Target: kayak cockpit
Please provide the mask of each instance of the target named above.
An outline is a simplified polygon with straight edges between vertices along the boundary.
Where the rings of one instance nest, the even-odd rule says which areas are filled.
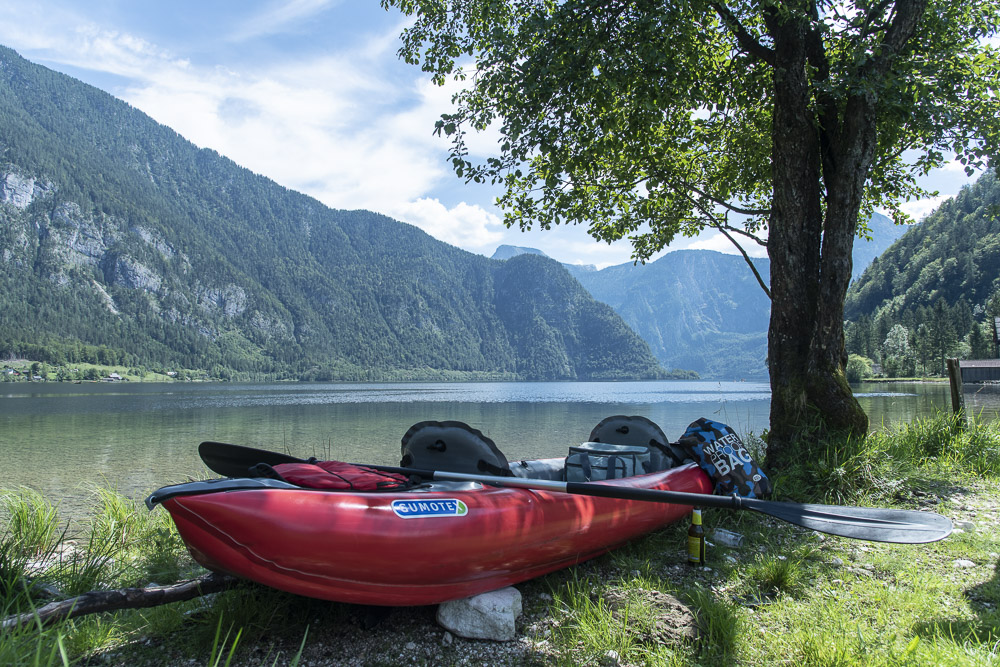
[[[589,441],[572,447],[566,457],[509,462],[494,441],[477,429],[458,421],[422,421],[409,428],[401,442],[401,468],[538,480],[584,482],[620,479],[673,469],[685,461],[684,455],[676,445],[671,444],[659,427],[644,417],[613,416],[602,420],[591,432]],[[247,466],[248,459],[237,465],[226,466],[227,478],[179,484],[160,488],[145,501],[150,508],[172,497],[258,489],[305,489],[325,491],[353,490],[422,492],[467,490],[482,488],[478,482],[432,482],[412,476],[378,472],[381,466],[361,466],[314,459],[304,460],[269,452],[270,459]],[[345,475],[356,471],[395,478],[386,487],[379,481],[369,489],[353,483],[340,484]],[[207,450],[219,443],[202,444],[203,459]]]

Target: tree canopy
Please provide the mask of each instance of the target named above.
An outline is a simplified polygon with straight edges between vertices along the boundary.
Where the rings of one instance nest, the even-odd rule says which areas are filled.
[[[584,224],[598,240],[631,239],[636,260],[645,260],[677,239],[714,227],[742,247],[746,242],[765,245],[771,261],[772,312],[769,339],[772,406],[769,458],[781,462],[802,434],[867,429],[867,419],[849,392],[844,373],[843,302],[850,279],[852,241],[867,230],[857,222],[879,206],[903,221],[900,201],[923,194],[915,179],[954,156],[970,169],[985,167],[1000,147],[1000,57],[986,39],[999,31],[1000,4],[945,0],[828,1],[824,0],[774,0],[762,3],[743,0],[381,0],[415,17],[402,36],[401,57],[431,73],[439,84],[455,77],[465,84],[436,130],[452,139],[450,160],[460,178],[503,185],[500,202],[510,226],[547,228],[554,224]],[[481,157],[471,153],[466,134],[492,127],[503,137],[497,153]]]

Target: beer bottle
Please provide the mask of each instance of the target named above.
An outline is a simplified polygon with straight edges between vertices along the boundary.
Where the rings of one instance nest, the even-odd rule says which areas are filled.
[[[704,566],[706,552],[705,533],[702,524],[701,510],[695,507],[692,511],[692,521],[688,533],[688,564],[695,566]]]

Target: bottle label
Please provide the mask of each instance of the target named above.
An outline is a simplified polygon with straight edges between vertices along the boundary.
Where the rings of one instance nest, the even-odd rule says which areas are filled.
[[[704,536],[688,536],[688,562],[691,564],[703,565],[705,561],[705,551]]]

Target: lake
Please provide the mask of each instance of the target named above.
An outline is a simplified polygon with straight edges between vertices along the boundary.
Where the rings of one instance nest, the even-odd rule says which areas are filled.
[[[670,439],[678,439],[689,423],[702,416],[729,424],[740,434],[759,433],[767,427],[770,395],[767,382],[656,381],[648,382],[301,384],[118,383],[112,384],[0,383],[0,452],[7,465],[3,487],[31,486],[60,504],[63,515],[78,515],[90,502],[90,490],[95,484],[110,485],[133,497],[142,497],[164,484],[211,476],[198,459],[197,444],[204,440],[216,440],[310,456],[394,465],[400,458],[400,438],[412,424],[425,420],[457,420],[467,422],[491,437],[510,460],[563,455],[569,446],[584,441],[598,421],[613,414],[644,415],[659,424]],[[875,428],[883,422],[905,421],[950,410],[950,394],[946,383],[863,384],[855,389]],[[995,419],[1000,401],[996,386],[985,389],[970,388],[967,397],[970,410]]]

